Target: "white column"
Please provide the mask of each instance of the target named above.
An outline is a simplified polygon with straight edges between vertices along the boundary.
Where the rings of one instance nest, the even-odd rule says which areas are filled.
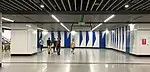
[[[26,54],[32,54],[37,53],[37,27],[31,24],[26,24],[28,25],[24,24],[12,24],[11,29],[12,30],[11,35],[12,36],[11,41],[11,55]]]
[[[2,13],[0,13],[0,68],[2,65]]]

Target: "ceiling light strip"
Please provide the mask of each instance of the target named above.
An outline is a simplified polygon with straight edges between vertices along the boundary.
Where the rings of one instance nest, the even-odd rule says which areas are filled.
[[[106,4],[105,2],[105,5],[101,8],[101,12],[103,10],[110,1],[111,0],[108,0]]]
[[[123,0],[120,2],[115,6],[110,10],[112,11],[113,10],[121,4],[124,0]]]
[[[3,0],[5,3],[19,10],[23,10],[11,4],[7,1]]]
[[[54,0],[54,1],[61,12],[61,9],[56,0]]]
[[[130,0],[126,2],[117,8],[116,10],[118,10],[130,2],[132,0]]]
[[[46,8],[47,6],[49,10],[53,10],[42,0],[41,0],[44,5],[46,5]]]
[[[97,0],[95,0],[90,10],[92,11],[93,8]]]
[[[87,11],[89,4],[89,2],[90,0],[87,1],[86,9],[85,10]]]
[[[53,17],[57,22],[61,22],[59,20],[56,16],[52,14],[51,17],[52,15],[52,19]],[[60,23],[62,27],[63,26],[66,30],[71,31],[62,23]]]
[[[147,4],[146,4],[137,8],[136,10],[142,9],[148,6],[149,4],[150,6],[150,3],[149,3]]]
[[[75,6],[75,12],[77,9],[76,4],[76,0],[74,0]]]
[[[133,10],[142,6],[146,4],[146,3],[150,3],[149,0],[145,1],[145,2],[140,4],[137,6],[131,9]]]
[[[104,22],[106,22],[113,18],[115,15],[111,15],[111,16],[104,20]]]
[[[27,5],[31,7],[35,10],[38,10],[32,6],[24,0],[22,1],[27,4]]]
[[[17,2],[31,11],[33,10],[20,2],[21,1],[16,0],[16,2]]]
[[[105,10],[109,10],[110,8],[111,6],[112,8],[112,4],[113,6],[115,2],[116,4],[117,0],[116,0]]]
[[[80,9],[81,12],[82,10],[82,8],[83,0],[81,0]]]
[[[11,3],[27,11],[27,9],[23,7],[18,4],[14,3],[14,1],[10,0]]]
[[[52,14],[51,16],[58,22],[60,22],[58,18]]]
[[[97,28],[103,24],[101,23],[99,24],[95,27],[92,29],[92,31],[96,29]]]
[[[70,11],[72,11],[71,4],[70,6],[70,1],[68,0],[68,4],[70,9]]]
[[[66,8],[64,4],[63,0],[61,0],[61,2],[63,6],[65,11],[66,11]]]
[[[96,9],[96,11],[97,11],[103,2],[103,0],[101,0],[101,2],[100,3]]]
[[[2,21],[3,20],[11,22],[13,22],[15,21],[4,17],[2,17]]]
[[[64,27],[67,31],[71,31],[62,23],[59,24]]]
[[[29,1],[35,6],[41,10],[42,10],[41,7],[39,7],[36,3],[31,0]]]
[[[11,28],[6,26],[2,26],[2,28],[8,29],[12,29]]]
[[[135,3],[135,4],[132,5],[128,8],[126,9],[129,9],[142,2],[144,0],[140,0],[140,1]]]
[[[50,0],[48,0],[49,4],[54,8],[55,11],[56,9],[52,3],[51,4]]]
[[[103,21],[106,22],[113,18],[115,15],[112,15],[110,16],[106,19]],[[103,24],[101,23],[99,24],[95,27],[92,29],[92,31],[96,29],[97,28]]]

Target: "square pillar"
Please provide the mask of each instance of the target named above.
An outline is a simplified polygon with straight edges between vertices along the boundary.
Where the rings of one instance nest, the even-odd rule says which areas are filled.
[[[32,55],[36,53],[37,53],[37,26],[36,26],[32,24],[12,24],[11,27],[11,55]]]

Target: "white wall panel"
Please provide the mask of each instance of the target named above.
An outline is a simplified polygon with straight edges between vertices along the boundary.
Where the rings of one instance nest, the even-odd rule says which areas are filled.
[[[121,38],[120,43],[120,49],[122,49],[122,37],[123,39],[122,34],[122,26],[120,29],[121,33],[120,31],[121,35],[120,33],[121,37],[120,40]]]
[[[60,32],[61,34],[61,46],[64,47],[64,32]]]
[[[96,40],[93,47],[99,47],[99,32],[95,32]]]
[[[57,40],[58,36],[58,32],[54,32],[54,38],[56,38]]]
[[[89,39],[88,43],[86,47],[92,47],[92,42],[93,38],[92,40],[93,35],[92,32],[88,32],[89,38]],[[84,36],[85,38],[87,37],[85,36]]]
[[[82,32],[83,39],[81,43],[80,47],[86,47],[86,32]]]
[[[124,45],[123,49],[125,52],[126,48],[126,27],[124,27]]]

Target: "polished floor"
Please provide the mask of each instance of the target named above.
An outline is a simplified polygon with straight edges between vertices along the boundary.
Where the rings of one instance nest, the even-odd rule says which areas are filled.
[[[149,70],[150,68],[150,57],[136,57],[118,52],[112,50],[102,49],[77,49],[75,50],[75,54],[71,54],[70,49],[61,49],[61,55],[59,56],[56,54],[55,53],[48,55],[46,50],[43,51],[43,52],[33,56],[14,56],[10,57],[9,54],[5,53],[4,54],[3,64],[3,68],[0,69],[0,72],[150,72]]]

